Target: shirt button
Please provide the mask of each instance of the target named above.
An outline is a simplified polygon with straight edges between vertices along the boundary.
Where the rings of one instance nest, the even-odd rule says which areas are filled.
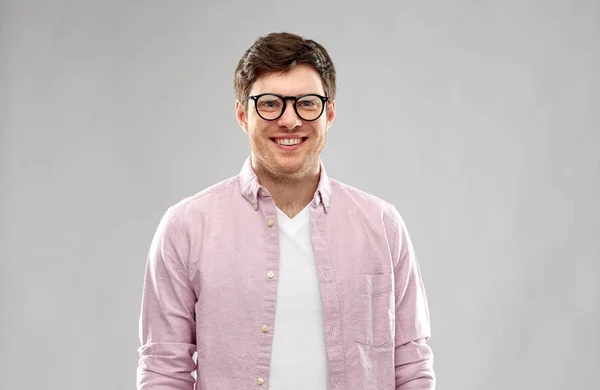
[[[273,278],[274,276],[274,275],[273,271],[269,271],[268,270],[267,275],[269,278]]]
[[[329,207],[329,202],[325,201],[324,204],[326,207]]]
[[[268,226],[272,226],[274,223],[273,219],[269,218],[267,221]]]
[[[256,205],[257,202],[256,199],[251,199],[251,203],[252,205]]]
[[[264,197],[266,196],[266,192],[264,190],[260,190],[260,195]]]
[[[261,377],[257,378],[257,381],[256,381],[258,385],[262,385],[264,382],[263,378],[259,378]]]
[[[270,329],[268,325],[264,325],[262,328],[262,331],[265,333],[267,333],[269,330]]]

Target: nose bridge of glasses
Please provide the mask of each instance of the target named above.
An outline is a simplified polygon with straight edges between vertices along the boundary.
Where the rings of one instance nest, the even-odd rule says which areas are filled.
[[[284,106],[286,106],[288,105],[288,101],[290,101],[290,104],[293,106],[297,103],[298,99],[297,97],[293,96],[284,96],[282,98],[284,102]]]
[[[281,97],[284,103],[282,106],[282,116],[292,111],[293,115],[298,117],[298,119],[301,119],[296,111],[296,107],[295,106],[298,100],[298,97],[294,96],[285,96]],[[290,111],[286,109],[288,105],[288,101],[290,101],[291,106],[292,106]]]

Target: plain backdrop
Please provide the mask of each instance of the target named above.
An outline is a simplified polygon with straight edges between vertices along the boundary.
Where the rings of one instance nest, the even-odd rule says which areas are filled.
[[[600,354],[600,2],[591,0],[427,1],[236,1],[2,0],[0,8],[0,389],[97,390],[135,388],[142,278],[151,238],[163,212],[172,204],[238,172],[249,153],[248,141],[234,118],[233,73],[238,60],[256,38],[273,31],[290,31],[321,42],[330,52],[338,72],[337,114],[322,157],[330,176],[394,203],[405,219],[416,249],[429,298],[438,388],[446,390],[597,389]]]

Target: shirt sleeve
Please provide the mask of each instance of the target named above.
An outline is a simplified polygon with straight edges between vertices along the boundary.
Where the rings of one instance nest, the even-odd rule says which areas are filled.
[[[413,246],[404,222],[394,206],[393,211],[394,217],[392,243],[392,251],[395,264],[394,265],[396,317],[395,324],[395,381],[397,390],[434,390],[436,381],[433,366],[433,352],[427,342],[431,336],[429,312],[426,294]]]
[[[196,367],[193,357],[196,350],[195,323],[195,310],[196,296],[189,280],[185,257],[188,253],[177,222],[176,215],[171,207],[163,216],[155,232],[148,255],[144,278],[141,311],[139,322],[139,334],[141,345],[138,350],[139,354],[139,362],[137,370],[137,390],[193,390],[195,379],[192,373]]]

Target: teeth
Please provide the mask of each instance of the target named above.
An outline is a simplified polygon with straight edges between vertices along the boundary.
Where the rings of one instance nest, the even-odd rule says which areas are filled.
[[[292,139],[278,139],[274,140],[279,144],[284,145],[296,145],[298,144],[303,140],[299,138],[294,138]]]

